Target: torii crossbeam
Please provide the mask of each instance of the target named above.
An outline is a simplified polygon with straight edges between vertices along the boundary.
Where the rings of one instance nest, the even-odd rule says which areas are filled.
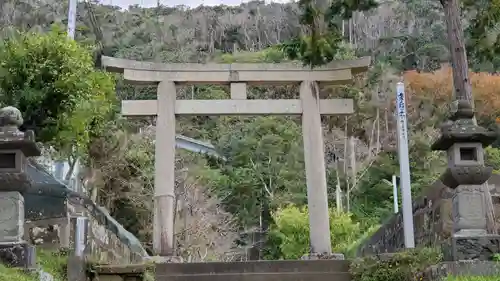
[[[153,244],[155,253],[162,256],[173,256],[174,203],[175,199],[174,191],[175,183],[174,169],[175,153],[175,115],[301,115],[304,141],[304,150],[312,252],[318,253],[331,253],[329,232],[328,203],[321,115],[331,115],[350,114],[354,112],[352,99],[318,99],[317,84],[344,84],[350,82],[355,74],[366,71],[370,63],[369,57],[348,61],[337,61],[326,66],[312,69],[286,63],[280,64],[167,64],[127,60],[103,56],[102,63],[109,71],[123,73],[125,80],[135,83],[158,85],[158,100],[134,100],[122,101],[122,115],[127,116],[157,116],[155,163],[155,203]],[[176,100],[176,84],[230,84],[231,99],[223,100]],[[247,100],[247,85],[287,85],[300,83],[300,99],[274,100]]]

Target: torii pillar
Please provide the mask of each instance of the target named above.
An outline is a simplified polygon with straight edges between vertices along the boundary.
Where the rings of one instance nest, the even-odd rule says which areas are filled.
[[[310,226],[311,254],[331,255],[331,248],[327,190],[321,115],[333,115],[352,114],[354,110],[353,99],[319,99],[318,83],[333,85],[343,84],[351,82],[354,74],[366,71],[370,62],[370,57],[349,61],[337,61],[327,66],[314,69],[307,68],[288,63],[274,64],[167,64],[133,61],[107,57],[102,57],[102,63],[108,70],[123,73],[126,80],[137,83],[158,85],[158,100],[130,100],[122,101],[122,115],[127,116],[157,116],[156,132],[155,173],[155,201],[153,245],[155,253],[161,256],[173,256],[174,252],[175,180],[175,115],[302,115],[303,138]],[[193,84],[230,84],[231,98],[220,100],[176,100],[176,84],[188,85]],[[281,85],[300,84],[300,99],[262,100],[247,100],[247,87],[249,85]]]

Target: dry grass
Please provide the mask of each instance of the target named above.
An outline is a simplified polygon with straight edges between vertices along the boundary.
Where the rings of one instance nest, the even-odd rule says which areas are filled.
[[[429,101],[434,104],[444,104],[450,101],[452,97],[453,88],[452,77],[452,68],[446,67],[432,73],[419,73],[415,71],[406,72],[404,76],[408,98],[411,104],[412,99]],[[500,75],[484,73],[470,73],[470,78],[476,107],[478,114],[484,117],[488,116],[493,117],[500,111]]]

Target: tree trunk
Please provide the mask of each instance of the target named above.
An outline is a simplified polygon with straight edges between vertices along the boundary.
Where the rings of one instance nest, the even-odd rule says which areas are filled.
[[[447,33],[450,46],[451,59],[453,74],[454,91],[453,96],[456,100],[468,100],[474,109],[474,102],[472,96],[471,86],[469,78],[467,58],[465,47],[464,33],[462,28],[460,12],[458,0],[441,0],[441,3],[444,9],[447,27]]]

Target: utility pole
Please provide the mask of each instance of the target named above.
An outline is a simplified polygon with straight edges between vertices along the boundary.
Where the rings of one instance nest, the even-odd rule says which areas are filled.
[[[77,4],[77,0],[69,0],[68,19],[68,26],[67,33],[69,38],[74,39],[75,37],[76,22]]]
[[[86,238],[87,218],[84,212],[81,212],[76,218],[74,240],[75,238],[74,248],[76,256],[82,258],[86,242],[85,236]],[[68,20],[67,33],[69,38],[74,40],[75,38],[76,23],[77,5],[77,0],[69,0],[68,15]],[[75,165],[80,165],[80,164],[77,158]],[[81,190],[74,189],[78,192],[81,192]],[[75,183],[75,187],[80,185],[76,184]],[[70,203],[67,201],[67,206]]]

